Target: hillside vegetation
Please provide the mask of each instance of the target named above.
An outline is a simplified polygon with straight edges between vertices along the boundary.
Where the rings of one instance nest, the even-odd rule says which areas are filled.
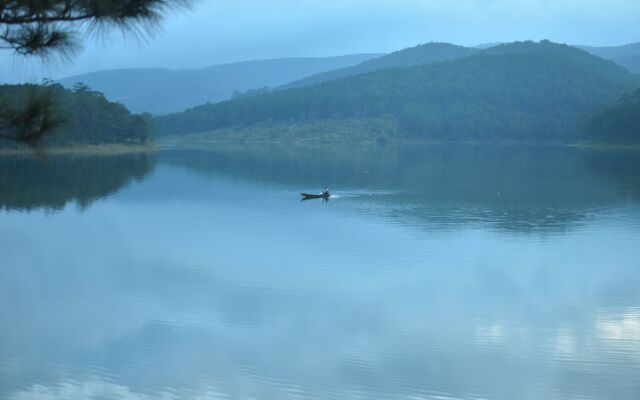
[[[306,123],[324,120],[378,119],[391,121],[401,133],[412,137],[439,140],[511,140],[534,141],[574,141],[582,138],[582,132],[577,123],[578,117],[616,99],[625,92],[640,86],[640,78],[612,62],[601,59],[576,48],[544,41],[539,43],[523,42],[495,46],[460,59],[433,64],[383,70],[304,87],[272,92],[194,108],[184,112],[155,119],[159,134],[180,134],[234,129],[242,130],[248,127]]]
[[[640,88],[634,92],[626,94],[619,99],[616,103],[608,106],[596,112],[589,118],[587,126],[591,141],[601,141],[605,140],[610,142],[625,143],[640,143]]]
[[[49,95],[55,106],[52,118],[62,123],[56,130],[43,138],[46,145],[62,146],[80,144],[143,144],[151,139],[151,116],[132,114],[120,103],[108,101],[102,93],[92,90],[86,86],[78,85],[74,90],[66,89],[59,85],[43,86],[27,84],[23,85],[0,85],[0,126],[4,126],[11,130],[12,125],[10,118],[14,113],[27,105],[31,97]],[[3,138],[0,142],[0,147],[16,146],[16,142]]]
[[[372,59],[350,67],[329,71],[317,74],[284,85],[279,89],[286,89],[307,86],[319,83],[391,68],[397,68],[429,64],[456,59],[473,54],[479,50],[446,43],[428,43],[425,44],[401,50],[378,58]]]
[[[126,69],[102,71],[65,78],[60,81],[64,86],[71,87],[79,81],[103,93],[109,100],[121,102],[133,112],[148,112],[154,114],[163,114],[182,111],[188,108],[208,102],[215,102],[230,99],[234,93],[267,87],[273,87],[317,73],[350,66],[381,55],[378,54],[362,54],[335,57],[317,58],[287,58],[268,60],[240,62],[197,69],[172,70],[166,69]]]

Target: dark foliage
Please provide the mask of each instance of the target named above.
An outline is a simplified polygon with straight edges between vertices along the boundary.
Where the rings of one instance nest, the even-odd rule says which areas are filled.
[[[46,133],[51,132],[63,125],[64,115],[56,109],[58,104],[54,101],[55,87],[33,85],[25,86],[4,86],[0,87],[0,139],[7,141],[16,141],[25,143],[30,146],[37,147]]]
[[[25,0],[0,0],[0,41],[4,43],[4,48],[9,48],[19,54],[45,56],[54,52],[66,54],[78,46],[78,28],[85,26],[91,29],[97,29],[114,27],[142,34],[149,32],[160,19],[165,10],[188,4],[186,0],[43,0],[39,1]]]
[[[0,49],[7,49],[18,55],[46,57],[56,54],[68,59],[80,46],[79,38],[82,32],[92,31],[110,28],[116,28],[139,37],[150,33],[167,10],[188,5],[189,0],[0,0]],[[4,107],[3,111],[4,123],[11,124],[1,126],[4,138],[33,145],[41,144],[41,138],[54,131],[61,121],[53,119],[53,109],[58,108],[49,92],[32,90],[27,100],[27,104],[21,109],[13,107]],[[18,102],[25,103],[25,98],[0,98],[0,102],[7,104]]]
[[[0,90],[0,99],[13,99],[0,105],[0,146],[15,145],[16,140],[32,145],[41,144],[59,145],[78,144],[93,144],[116,143],[142,144],[150,140],[151,116],[131,114],[122,104],[108,101],[101,93],[93,91],[84,85],[77,85],[74,90],[65,89],[59,85],[42,86],[36,85],[1,85]],[[45,99],[46,105],[37,104]],[[25,117],[16,120],[16,115]],[[45,137],[42,132],[48,132]]]
[[[611,142],[628,143],[640,143],[640,88],[634,92],[626,94],[619,99],[617,103],[604,108],[592,114],[588,120],[587,125],[590,140],[597,141],[607,140]]]

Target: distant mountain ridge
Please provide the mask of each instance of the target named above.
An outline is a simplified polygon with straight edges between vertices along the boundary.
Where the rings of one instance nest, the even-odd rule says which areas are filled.
[[[309,58],[286,58],[241,62],[217,65],[198,69],[176,70],[154,68],[144,69],[128,69],[108,70],[73,76],[61,79],[60,83],[67,87],[72,87],[76,82],[81,82],[98,91],[102,92],[109,100],[121,102],[133,112],[148,112],[154,114],[163,114],[180,111],[209,102],[216,102],[226,100],[232,97],[234,91],[242,92],[253,89],[278,86],[320,72],[346,67],[381,56],[381,54],[357,54],[344,56]]]
[[[175,70],[155,68],[106,70],[60,79],[61,84],[71,88],[76,82],[82,82],[94,89],[103,92],[109,100],[121,102],[133,112],[148,112],[158,115],[178,112],[210,102],[224,101],[233,97],[236,92],[251,95],[262,93],[268,88],[280,90],[306,86],[386,69],[423,65],[462,58],[484,51],[500,47],[500,43],[490,43],[468,48],[446,43],[428,43],[386,54],[365,54],[319,58],[288,58],[231,63],[196,69]],[[576,46],[600,57],[611,60],[633,72],[640,73],[640,42],[623,46],[600,47],[588,46]]]
[[[602,59],[571,46],[542,41],[504,44],[478,51],[469,56],[437,63],[400,68],[385,69],[308,86],[279,91],[193,108],[185,112],[155,119],[159,132],[164,134],[214,131],[228,127],[232,130],[255,126],[307,124],[325,120],[389,121],[404,134],[416,137],[450,140],[478,139],[483,140],[568,141],[580,139],[579,116],[592,111],[640,85],[640,76],[632,74],[614,62]]]
[[[314,84],[372,72],[385,69],[407,67],[428,64],[456,59],[476,53],[478,49],[464,47],[447,43],[442,43],[432,42],[400,50],[380,57],[365,61],[356,65],[340,69],[319,73],[284,85],[277,89],[287,89],[312,85]]]
[[[602,58],[611,60],[635,73],[640,73],[640,42],[619,46],[598,47],[590,46],[575,46]]]

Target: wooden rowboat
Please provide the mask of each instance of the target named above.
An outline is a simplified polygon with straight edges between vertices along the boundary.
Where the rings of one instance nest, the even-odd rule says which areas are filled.
[[[305,193],[301,193],[303,200],[314,199],[328,199],[330,196],[330,194],[328,193],[314,194]]]

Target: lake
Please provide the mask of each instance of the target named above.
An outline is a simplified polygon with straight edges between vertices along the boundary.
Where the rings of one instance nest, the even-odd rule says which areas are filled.
[[[589,150],[560,147],[441,145],[327,145],[321,146],[223,145],[206,150],[170,149],[151,154],[100,156],[0,156],[0,398],[7,399],[526,399],[640,399],[640,151]],[[300,191],[318,191],[328,184],[334,195],[329,201],[300,201]]]

